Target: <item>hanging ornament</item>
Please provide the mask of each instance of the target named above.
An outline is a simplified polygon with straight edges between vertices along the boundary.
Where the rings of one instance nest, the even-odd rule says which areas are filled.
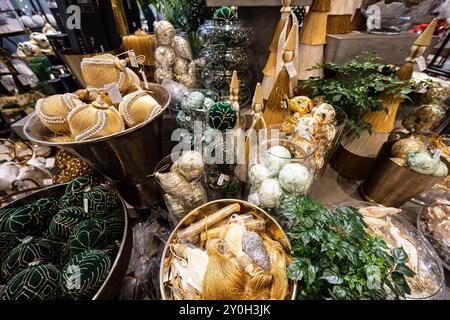
[[[223,132],[234,128],[236,124],[237,120],[237,112],[230,103],[226,102],[218,102],[213,105],[209,111],[208,118],[208,123],[211,128],[219,130]]]

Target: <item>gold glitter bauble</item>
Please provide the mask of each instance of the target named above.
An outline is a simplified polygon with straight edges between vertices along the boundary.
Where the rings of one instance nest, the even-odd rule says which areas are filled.
[[[302,115],[309,113],[310,113],[314,105],[311,99],[305,96],[296,96],[298,97],[291,98],[289,101],[289,108],[294,112],[296,112]]]
[[[394,158],[398,158],[405,159],[407,155],[407,154],[425,149],[425,146],[423,142],[419,140],[412,138],[406,138],[398,141],[393,145],[391,151],[392,155]]]
[[[403,167],[405,163],[405,159],[401,158],[397,158],[393,157],[395,158],[390,158],[393,162],[402,167]]]

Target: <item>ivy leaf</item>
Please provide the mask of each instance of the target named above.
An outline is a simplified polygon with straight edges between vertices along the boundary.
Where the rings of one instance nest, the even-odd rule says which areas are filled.
[[[407,266],[404,264],[402,264],[397,266],[396,271],[408,277],[414,277],[416,273]]]
[[[393,257],[396,264],[403,264],[407,263],[409,259],[407,254],[406,253],[403,248],[396,248],[392,250]]]
[[[325,269],[320,278],[321,279],[325,280],[329,283],[335,285],[342,284],[343,282],[343,278],[338,275],[333,271],[330,269]]]

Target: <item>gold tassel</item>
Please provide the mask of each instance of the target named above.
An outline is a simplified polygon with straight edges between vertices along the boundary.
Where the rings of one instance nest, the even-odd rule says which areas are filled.
[[[327,22],[328,12],[320,12],[310,11],[305,18],[300,34],[299,43],[303,44],[314,45],[326,44]]]
[[[224,256],[220,253],[217,247],[213,246],[208,249],[209,260],[203,284],[204,285],[202,297],[202,300],[242,300],[246,283],[245,278],[245,271],[238,267],[237,263],[234,260]]]
[[[324,57],[324,45],[317,45],[315,46],[300,44],[299,49],[300,62],[299,71],[299,80],[306,80],[312,77],[318,77],[323,78],[323,69],[317,69],[309,70],[319,64],[323,63]]]
[[[249,279],[245,287],[244,300],[266,300],[270,299],[270,293],[273,281],[274,276],[270,273],[262,272],[256,275],[255,275]]]
[[[141,30],[137,30],[134,35],[124,36],[122,40],[124,48],[124,51],[134,50],[137,56],[141,55],[145,57],[145,62],[143,63],[147,66],[154,66],[155,64],[154,57],[154,53],[156,45],[156,38],[154,35],[150,35]]]

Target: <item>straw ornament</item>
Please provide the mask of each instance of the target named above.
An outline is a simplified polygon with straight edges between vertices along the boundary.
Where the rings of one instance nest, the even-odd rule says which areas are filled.
[[[69,114],[67,118],[71,132],[75,138],[76,141],[82,141],[111,135],[123,131],[125,126],[120,114],[117,109],[107,104],[103,100],[99,99],[91,104],[86,104],[73,109]]]
[[[114,83],[119,87],[120,91],[125,91],[129,86],[127,73],[126,69],[127,59],[121,60],[110,54],[104,54],[88,58],[84,58],[81,63],[81,70],[83,79],[88,87],[94,90],[104,90],[104,85]]]
[[[188,73],[189,60],[179,57],[178,56],[175,60],[174,67],[174,72],[178,75],[180,75]]]
[[[39,118],[44,125],[50,130],[55,133],[68,133],[70,129],[67,121],[67,117],[70,111],[74,109],[79,106],[83,105],[83,101],[79,100],[77,95],[71,93],[67,93],[62,95],[55,95],[44,98],[37,101],[35,110]]]
[[[142,90],[138,90],[125,96],[123,100],[119,103],[119,111],[128,126],[131,127],[135,126],[154,118],[155,116],[159,114],[162,108],[155,99],[146,92]]]

